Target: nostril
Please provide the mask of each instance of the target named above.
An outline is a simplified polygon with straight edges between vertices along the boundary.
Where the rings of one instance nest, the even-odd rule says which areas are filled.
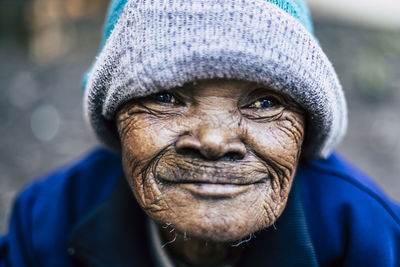
[[[238,139],[233,139],[235,140],[231,140],[226,146],[225,155],[223,156],[228,156],[233,159],[237,160],[238,159],[243,159],[245,156],[247,152],[247,151],[246,147],[242,141]]]
[[[190,148],[178,148],[176,149],[177,153],[184,155],[188,157],[197,158],[202,158],[204,157],[200,151],[196,149]]]
[[[175,144],[176,151],[180,154],[192,157],[200,157],[213,160],[219,159],[220,160],[227,160],[229,161],[240,160],[244,158],[247,152],[246,148],[244,144],[241,140],[237,139],[233,139],[225,141],[221,139],[218,143],[215,138],[212,140],[204,138],[201,140],[191,135],[184,135],[179,137],[179,138]]]
[[[222,160],[233,161],[240,160],[244,158],[244,155],[240,154],[236,152],[229,152],[225,154],[221,159]]]
[[[189,154],[200,153],[199,151],[201,147],[199,140],[190,135],[184,135],[180,137],[179,138],[175,144],[176,151],[179,153],[185,154]]]

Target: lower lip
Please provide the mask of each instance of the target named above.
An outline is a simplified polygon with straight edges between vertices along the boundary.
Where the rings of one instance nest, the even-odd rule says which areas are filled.
[[[239,194],[241,194],[249,190],[252,185],[243,185],[225,184],[221,184],[199,183],[188,183],[186,184],[181,184],[181,187],[189,191],[193,194],[205,197],[233,197]]]

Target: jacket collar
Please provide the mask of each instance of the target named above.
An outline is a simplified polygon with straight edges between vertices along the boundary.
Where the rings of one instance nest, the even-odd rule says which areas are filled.
[[[133,196],[125,179],[121,179],[109,198],[91,212],[75,226],[71,234],[68,249],[79,262],[92,266],[154,266],[155,262],[152,258],[149,236],[146,232],[146,216],[137,203]],[[256,238],[246,244],[246,249],[239,265],[244,266],[318,266],[314,249],[308,229],[300,189],[298,183],[294,183],[285,210],[274,226],[255,234]]]

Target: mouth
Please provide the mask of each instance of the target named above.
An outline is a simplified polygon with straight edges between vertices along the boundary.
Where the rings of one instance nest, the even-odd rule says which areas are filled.
[[[271,177],[269,170],[264,163],[250,153],[247,158],[239,162],[223,161],[206,161],[201,159],[184,157],[177,155],[172,151],[168,151],[155,161],[152,170],[156,183],[165,188],[182,190],[198,197],[211,198],[225,198],[234,197],[244,193],[251,189],[252,190],[266,186]]]
[[[195,195],[202,197],[213,198],[223,198],[234,197],[238,195],[246,192],[252,188],[253,184],[246,185],[228,184],[223,184],[201,183],[184,183],[179,186]]]
[[[212,182],[211,179],[182,179],[173,181],[169,179],[158,176],[157,178],[163,185],[176,187],[188,191],[194,195],[201,197],[212,198],[231,198],[244,193],[253,188],[262,184],[266,184],[267,178],[258,180],[254,182],[243,182],[239,183],[231,180],[225,179],[215,179]]]

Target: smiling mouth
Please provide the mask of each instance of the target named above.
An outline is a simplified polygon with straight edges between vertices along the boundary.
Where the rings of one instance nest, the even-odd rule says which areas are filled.
[[[211,198],[231,198],[244,193],[253,188],[262,184],[266,184],[267,178],[256,181],[250,182],[245,182],[239,183],[230,181],[225,179],[222,181],[217,179],[217,181],[210,181],[209,179],[187,180],[172,181],[169,179],[164,179],[158,176],[158,180],[163,184],[167,186],[173,186],[188,191],[194,195],[202,197]]]
[[[204,183],[180,183],[179,186],[195,195],[203,197],[214,198],[222,198],[233,197],[240,194],[247,192],[254,184],[241,185],[233,184],[226,184]]]

